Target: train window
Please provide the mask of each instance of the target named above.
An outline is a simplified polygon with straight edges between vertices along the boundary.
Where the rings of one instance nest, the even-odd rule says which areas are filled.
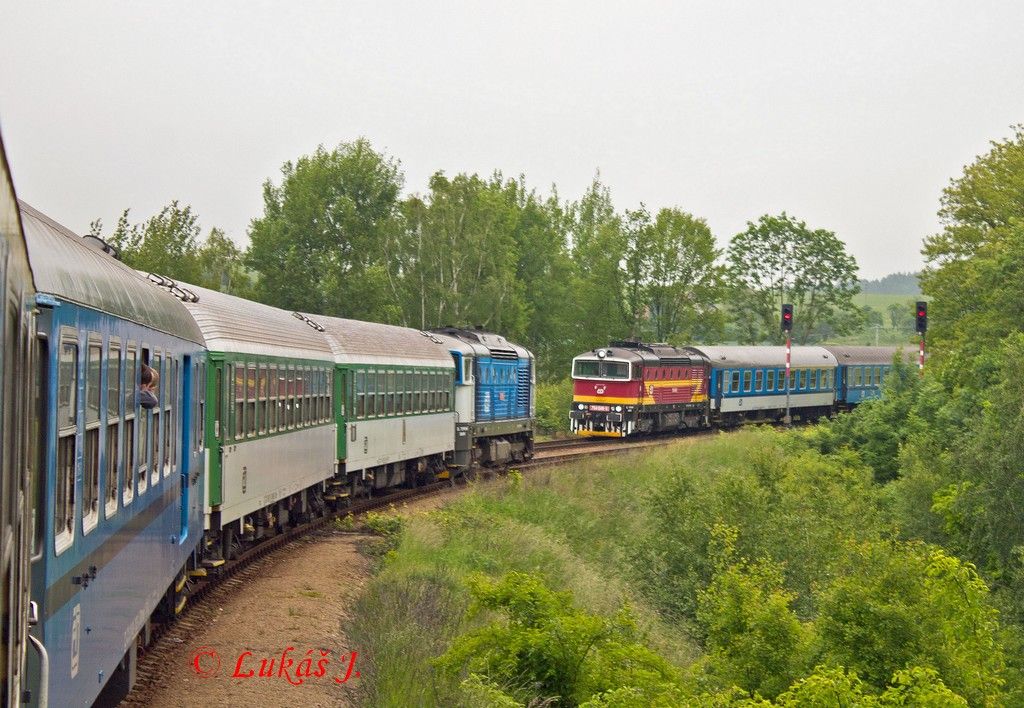
[[[278,398],[278,375],[276,365],[272,364],[268,366],[267,375],[267,425],[266,427],[268,432],[275,432],[277,428]]]
[[[751,392],[752,388],[752,372],[748,370],[743,372],[743,392]]]
[[[754,379],[755,381],[754,387],[756,392],[762,392],[763,390],[764,370],[756,370]]]
[[[469,356],[464,356],[462,360],[462,379],[464,384],[473,384],[473,357]]]
[[[120,343],[112,337],[108,343],[108,350],[106,362],[106,402],[107,420],[105,446],[106,459],[104,496],[105,504],[105,517],[109,518],[116,514],[120,447],[119,443],[122,363]]]
[[[259,364],[257,376],[257,390],[258,428],[260,433],[264,434],[268,432],[269,418],[268,409],[269,405],[268,392],[268,370],[266,364]]]
[[[150,430],[151,446],[149,461],[150,479],[150,485],[156,485],[159,481],[163,459],[161,455],[161,437],[163,432],[161,423],[167,416],[162,414],[161,407],[154,407],[151,412]],[[166,404],[168,383],[162,355],[154,352],[153,360],[151,365],[159,376],[157,392],[157,397],[161,404]],[[168,444],[164,441],[164,447]]]
[[[874,367],[875,371],[874,380],[874,384],[877,386],[881,386],[882,378],[882,367],[878,366]]]
[[[395,413],[394,397],[395,385],[395,372],[389,370],[386,374],[386,411],[388,415]]]
[[[304,372],[303,378],[304,384],[304,392],[306,407],[305,421],[308,423],[316,421],[317,417],[315,403],[315,394],[317,393],[314,389],[314,381],[313,370],[307,368]]]
[[[147,474],[149,459],[152,443],[152,411],[140,408],[139,413],[139,457],[137,470],[136,483],[138,492],[141,496],[148,488],[148,481]]]
[[[85,379],[85,422],[82,491],[82,519],[83,533],[88,534],[98,523],[100,467],[100,444],[101,434],[100,409],[102,397],[101,391],[102,344],[98,335],[89,334],[86,354]]]
[[[809,381],[808,382],[808,388],[812,390],[816,390],[818,383],[818,369],[814,369],[807,372]]]
[[[384,416],[386,413],[385,401],[386,391],[386,374],[382,371],[378,371],[375,376],[376,380],[376,399],[375,410],[377,416]]]
[[[727,373],[728,377],[731,382],[731,385],[727,387],[727,392],[738,392],[740,387],[740,371],[729,371]]]
[[[353,380],[355,399],[355,412],[357,420],[365,417],[365,394],[364,390],[365,382],[365,373],[362,371],[356,371],[353,376]]]
[[[257,369],[255,364],[246,364],[245,389],[246,400],[245,411],[245,432],[248,438],[255,435],[257,430]]]
[[[55,552],[59,554],[72,544],[74,531],[75,500],[74,496],[77,423],[78,362],[79,350],[74,331],[69,330],[67,335],[62,335],[59,353],[57,385],[58,389],[58,431],[54,518]]]
[[[128,390],[125,398],[123,460],[121,468],[122,472],[121,488],[122,492],[122,504],[126,506],[131,503],[134,496],[134,487],[133,478],[136,462],[136,440],[135,435],[136,429],[137,407],[134,383],[137,379],[137,354],[133,343],[129,343],[126,352],[126,364],[124,378],[125,386]]]
[[[767,381],[766,390],[770,391],[774,391],[776,387],[776,370],[767,370]]]
[[[857,387],[862,385],[863,375],[862,370],[858,367],[852,368],[853,374],[853,386]]]

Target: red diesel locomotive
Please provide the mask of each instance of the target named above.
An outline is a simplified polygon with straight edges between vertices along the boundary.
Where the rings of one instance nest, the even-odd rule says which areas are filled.
[[[631,435],[703,427],[708,426],[708,383],[709,361],[696,349],[674,347],[664,344],[647,344],[631,341],[613,341],[609,347],[594,350],[574,358],[572,372],[574,391],[571,428],[576,435],[587,436],[624,437]]]

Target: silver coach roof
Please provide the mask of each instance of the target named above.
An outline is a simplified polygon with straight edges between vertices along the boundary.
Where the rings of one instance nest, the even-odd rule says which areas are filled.
[[[441,337],[410,328],[341,318],[308,314],[309,318],[325,329],[323,335],[331,348],[335,362],[343,364],[377,364],[401,366],[428,366],[454,368],[454,361],[447,347],[441,341]]]
[[[325,336],[301,319],[284,310],[231,295],[188,284],[180,284],[198,296],[198,302],[186,302],[184,306],[200,329],[210,351],[329,361],[333,360],[332,350]]]
[[[84,239],[24,202],[19,201],[27,248],[37,291],[51,295],[198,343],[203,341],[202,334],[180,301],[173,296],[154,287],[141,275],[108,254],[87,245]]]
[[[760,367],[785,367],[785,346],[697,346],[693,348],[702,353],[708,358],[712,367],[717,368]],[[791,362],[793,367],[834,367],[837,363],[836,357],[823,347],[815,346],[793,346],[791,352]]]
[[[834,355],[840,365],[879,364],[891,364],[895,355],[899,348],[893,347],[857,346],[834,345],[823,345],[826,349]],[[910,362],[915,361],[918,355],[917,351],[909,346],[902,347],[904,359]]]

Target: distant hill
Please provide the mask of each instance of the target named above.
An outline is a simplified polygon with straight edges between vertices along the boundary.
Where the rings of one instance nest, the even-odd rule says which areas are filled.
[[[876,280],[860,280],[859,283],[862,293],[885,294],[916,296],[920,295],[920,291],[917,273],[894,273]]]

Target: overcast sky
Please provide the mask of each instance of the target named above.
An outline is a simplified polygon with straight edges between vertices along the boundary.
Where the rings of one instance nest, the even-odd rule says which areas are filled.
[[[760,214],[784,210],[844,238],[867,278],[920,267],[920,239],[936,229],[940,190],[972,160],[1024,119],[1024,2],[608,2],[253,2],[88,2],[8,2],[0,7],[0,123],[19,196],[80,233],[98,216],[111,228],[125,206],[141,221],[174,198],[193,205],[205,230],[218,225],[243,244],[249,221],[262,212],[261,184],[287,160],[361,136],[402,163],[406,192],[423,192],[433,171],[520,174],[543,193],[556,184],[561,196],[576,199],[599,170],[618,208],[678,206],[706,219],[722,244]]]

